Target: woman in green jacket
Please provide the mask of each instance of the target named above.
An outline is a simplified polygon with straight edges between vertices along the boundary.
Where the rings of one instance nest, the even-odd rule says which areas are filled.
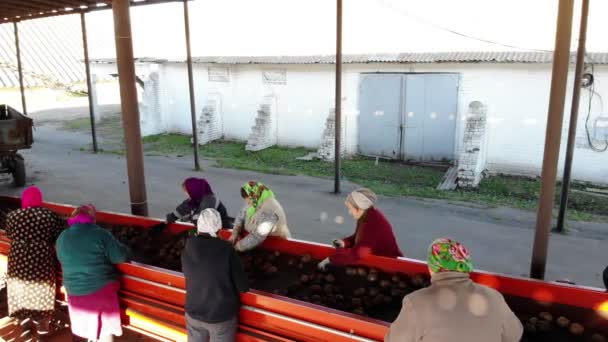
[[[57,241],[57,255],[62,267],[64,285],[68,295],[68,306],[71,323],[72,334],[91,340],[113,341],[113,336],[122,336],[122,330],[119,304],[117,294],[119,286],[117,270],[114,265],[126,261],[129,253],[128,248],[113,237],[111,233],[95,224],[96,211],[92,205],[83,205],[75,210],[68,222],[69,228],[62,232]]]

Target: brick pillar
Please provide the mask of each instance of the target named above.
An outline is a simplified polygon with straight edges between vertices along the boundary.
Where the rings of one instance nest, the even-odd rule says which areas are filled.
[[[328,116],[326,122],[325,128],[322,135],[321,144],[317,152],[320,159],[327,161],[334,161],[335,151],[335,109],[331,108]],[[346,126],[344,123],[346,115],[342,117],[342,124],[341,145],[341,157],[346,157],[346,149],[347,147],[345,143],[346,133]]]
[[[474,101],[469,104],[469,111],[466,120],[466,125],[463,138],[462,150],[458,160],[458,187],[477,187],[482,178],[486,163],[486,153],[485,140],[487,116],[487,107],[482,103],[478,101]]]
[[[141,131],[143,137],[144,136],[161,133],[160,125],[162,124],[161,119],[160,91],[159,72],[151,72],[144,81],[144,87],[139,106]]]
[[[258,114],[255,120],[255,124],[253,127],[246,146],[246,151],[259,151],[275,145],[277,144],[277,136],[274,128],[275,126],[273,122],[276,113],[273,113],[271,104],[261,104]]]
[[[199,136],[199,144],[203,145],[218,139],[222,138],[221,120],[217,100],[208,100],[203,108],[198,122]]]

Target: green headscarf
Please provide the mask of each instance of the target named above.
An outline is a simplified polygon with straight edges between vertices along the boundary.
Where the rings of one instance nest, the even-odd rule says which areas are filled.
[[[261,205],[269,198],[274,197],[274,193],[267,187],[263,184],[255,181],[251,181],[244,184],[242,188],[247,195],[251,200],[251,206],[247,210],[247,219],[251,219]]]
[[[473,265],[471,257],[468,250],[459,242],[446,238],[441,238],[434,241],[428,248],[428,265],[431,270],[436,273],[443,272],[459,272],[468,273],[473,270]]]

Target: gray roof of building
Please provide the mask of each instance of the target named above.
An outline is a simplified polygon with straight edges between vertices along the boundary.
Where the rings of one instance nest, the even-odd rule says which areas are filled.
[[[343,64],[388,63],[552,63],[553,53],[549,52],[434,52],[432,53],[353,54],[343,55]],[[314,55],[310,56],[209,56],[193,57],[193,63],[218,64],[333,64],[335,60],[335,55]],[[608,64],[608,52],[593,52],[586,55],[586,62],[596,64]],[[137,58],[135,62],[163,63],[168,62],[185,62],[181,60],[170,60],[145,57],[147,58]],[[100,63],[114,63],[115,59],[96,59],[91,62]],[[574,52],[571,57],[573,64],[576,60]]]
[[[85,79],[84,65],[81,60],[83,59],[82,39],[79,28],[75,31],[74,27],[80,27],[79,17],[65,18],[59,21],[54,18],[27,21],[19,24],[19,33],[24,82],[26,87],[66,87],[71,84]],[[13,25],[5,24],[0,26],[0,87],[19,87],[19,82],[17,69],[16,50],[14,39]]]

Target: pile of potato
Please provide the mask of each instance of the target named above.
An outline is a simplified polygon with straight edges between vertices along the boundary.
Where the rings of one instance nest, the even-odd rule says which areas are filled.
[[[521,319],[524,326],[524,337],[521,341],[528,342],[526,341],[569,342],[579,341],[602,342],[608,341],[604,335],[587,331],[583,325],[577,322],[573,322],[568,318],[564,316],[554,317],[550,312],[542,312],[537,315],[531,317],[527,319]]]

